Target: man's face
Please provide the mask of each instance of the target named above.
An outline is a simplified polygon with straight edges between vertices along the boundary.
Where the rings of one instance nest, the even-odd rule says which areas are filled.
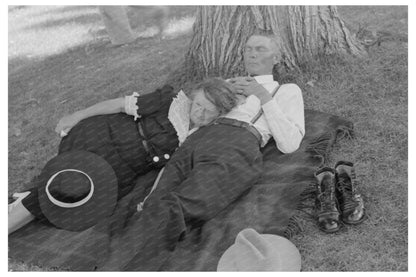
[[[274,65],[278,62],[277,57],[276,48],[270,38],[258,35],[252,35],[248,40],[245,47],[244,54],[244,61],[246,69],[250,75],[267,75],[272,74],[272,70]]]

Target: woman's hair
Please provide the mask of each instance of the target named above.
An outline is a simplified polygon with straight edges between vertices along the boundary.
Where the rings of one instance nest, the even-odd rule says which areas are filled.
[[[210,102],[214,104],[221,114],[227,113],[236,106],[238,101],[234,87],[226,81],[220,78],[208,78],[193,86],[188,96],[192,99],[194,94],[197,90],[202,90],[205,96]]]

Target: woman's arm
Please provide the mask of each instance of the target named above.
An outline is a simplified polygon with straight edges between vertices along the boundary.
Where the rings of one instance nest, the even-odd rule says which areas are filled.
[[[176,95],[173,91],[173,87],[166,85],[161,88],[154,91],[154,92],[142,95],[136,92],[129,96],[108,100],[104,101],[82,110],[76,112],[70,115],[63,117],[56,126],[55,131],[62,136],[65,136],[77,123],[86,118],[98,115],[113,114],[122,112],[134,116],[134,119],[141,118],[161,111],[162,110],[167,113],[171,102],[174,96]]]
[[[64,136],[79,122],[84,119],[97,115],[112,114],[116,113],[125,112],[125,97],[113,99],[101,102],[82,110],[76,112],[70,115],[64,116],[58,123],[55,129],[56,132],[62,136]]]

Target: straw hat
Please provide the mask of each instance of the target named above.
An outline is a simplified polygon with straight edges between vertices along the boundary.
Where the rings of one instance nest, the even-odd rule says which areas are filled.
[[[37,182],[38,192],[38,197],[41,210],[50,223],[54,224],[56,227],[72,231],[82,231],[94,225],[101,219],[110,215],[113,211],[116,205],[118,190],[117,179],[114,170],[102,157],[87,151],[69,151],[58,155],[52,159],[46,164],[38,178]]]

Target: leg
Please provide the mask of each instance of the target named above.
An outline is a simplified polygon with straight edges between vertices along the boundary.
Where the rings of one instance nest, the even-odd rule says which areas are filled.
[[[136,38],[132,31],[130,26],[129,21],[126,10],[126,7],[122,6],[100,6],[99,9],[101,15],[108,34],[110,38],[113,45],[120,45],[128,43],[133,42]]]
[[[19,229],[30,222],[35,219],[35,216],[26,209],[21,200],[18,199],[16,203],[9,204],[8,221],[8,234],[10,234]]]
[[[160,38],[163,38],[163,36],[166,31],[167,27],[169,23],[169,16],[170,10],[169,6],[158,6],[158,11],[155,13],[154,18],[156,19],[156,23],[159,30],[159,32],[157,36]]]
[[[223,125],[211,126],[211,131],[204,135],[203,139],[197,146],[193,152],[191,158],[192,163],[190,172],[186,174],[186,178],[176,187],[175,187],[161,198],[176,202],[180,205],[186,221],[208,221],[234,201],[243,193],[252,187],[260,176],[262,169],[262,156],[259,149],[259,145],[251,134],[243,128]]]
[[[110,257],[99,270],[138,270],[149,271],[158,270],[175,246],[186,234],[187,226],[209,220],[234,201],[244,192],[248,190],[259,178],[261,171],[262,158],[256,139],[243,128],[220,125],[210,127],[201,141],[188,141],[180,148],[166,167],[157,189],[147,200],[141,213],[136,213],[127,224],[127,232],[112,240]],[[188,152],[185,148],[194,143],[198,144],[192,153]]]
[[[10,234],[19,229],[36,218],[36,219],[40,220],[44,220],[46,219],[43,214],[39,205],[37,187],[37,183],[38,178],[36,176],[33,180],[33,187],[24,193],[28,193],[27,195],[9,205],[8,221],[9,223],[9,234]]]

